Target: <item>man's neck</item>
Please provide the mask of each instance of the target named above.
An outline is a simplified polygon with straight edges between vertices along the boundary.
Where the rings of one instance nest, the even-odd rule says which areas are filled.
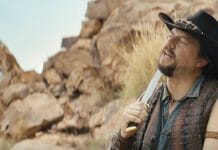
[[[173,99],[178,100],[185,96],[192,87],[196,80],[199,76],[200,75],[189,75],[185,76],[184,74],[184,76],[168,77],[167,80],[167,87],[170,93],[170,94]]]

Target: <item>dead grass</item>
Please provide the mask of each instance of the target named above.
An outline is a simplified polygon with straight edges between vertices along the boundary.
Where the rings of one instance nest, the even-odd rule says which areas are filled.
[[[149,25],[145,28],[141,28],[142,34],[140,35],[136,35],[136,39],[133,44],[133,50],[131,53],[125,52],[124,55],[124,59],[125,59],[127,63],[124,67],[125,73],[123,77],[124,79],[124,87],[121,93],[121,97],[126,100],[131,99],[140,95],[141,92],[143,91],[153,75],[157,67],[157,59],[159,55],[159,53],[161,49],[167,32],[166,33],[166,28],[162,27],[155,29],[155,27]]]

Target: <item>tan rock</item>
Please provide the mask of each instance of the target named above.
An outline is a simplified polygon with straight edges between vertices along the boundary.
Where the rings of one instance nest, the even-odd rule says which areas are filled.
[[[12,75],[9,71],[9,73],[6,73],[1,77],[0,82],[0,90],[1,96],[2,94],[7,87],[8,87],[13,76],[13,73]]]
[[[38,82],[42,81],[42,78],[41,77],[36,71],[32,70],[33,71],[28,71],[22,72],[15,76],[14,77],[11,82],[12,83],[16,83],[20,82],[25,83],[30,85],[36,82]]]
[[[31,90],[31,93],[36,92],[38,92],[42,93],[46,91],[46,87],[45,83],[41,81],[42,82],[37,82],[33,83],[30,87],[29,85],[29,89]]]
[[[91,19],[93,20],[83,21],[82,24],[82,28],[79,36],[82,38],[91,38],[100,31],[100,30],[102,26],[102,25],[101,21],[96,19]]]
[[[108,16],[110,12],[109,11],[107,7],[106,1],[104,0],[97,0],[93,1],[89,1],[88,4],[87,8],[86,17],[90,18],[91,19],[106,19]]]
[[[9,105],[12,101],[17,99],[21,99],[25,98],[28,94],[29,91],[27,85],[22,83],[15,83],[17,84],[13,84],[8,87],[4,92],[3,94],[3,98],[2,100],[5,105]]]
[[[0,41],[0,68],[3,73],[4,74],[10,72],[14,72],[12,73],[17,74],[23,71],[22,69],[17,62],[15,58],[9,51],[7,47]]]
[[[141,25],[143,28],[143,25],[149,24],[153,24],[160,19],[157,17],[158,12],[162,11],[167,13],[169,14],[173,12],[174,11],[175,3],[165,3],[157,1],[149,2],[150,1],[138,0],[128,0],[119,7],[113,11],[112,11],[110,15],[105,22],[103,28],[105,28],[108,24],[109,26],[114,25],[118,25],[122,24],[129,25]]]
[[[58,99],[59,104],[62,105],[66,104],[69,100],[69,98],[66,94],[64,95],[59,98]]]
[[[74,115],[72,116],[66,116],[62,121],[58,123],[57,128],[58,131],[65,131],[70,132],[76,135],[81,134],[83,134],[89,132],[89,123],[88,125],[89,119],[89,115],[84,112],[82,113],[79,112]]]
[[[45,66],[47,66],[46,69],[43,69],[45,72],[47,68],[48,69],[54,68],[59,75],[64,78],[67,78],[74,69],[74,68],[79,67],[84,68],[82,67],[92,66],[92,58],[90,57],[91,55],[91,47],[92,49],[91,39],[79,39],[69,50],[65,51],[62,51],[57,54],[49,59]]]
[[[82,95],[82,93],[91,94],[96,91],[104,87],[104,85],[103,81],[99,78],[96,70],[90,67],[84,68],[82,68],[76,67],[71,73],[66,83],[66,87],[68,95],[73,96],[73,95],[78,93],[79,91]],[[77,93],[74,93],[75,92]]]
[[[105,0],[106,2],[107,7],[109,11],[110,12],[111,12],[115,9],[119,7],[119,6],[125,2],[127,1],[125,0]]]
[[[131,52],[134,33],[138,31],[134,29],[127,25],[117,25],[115,26],[109,26],[99,33],[97,37],[96,36],[97,47],[99,54],[99,59],[101,63],[100,74],[104,81],[109,83],[114,87],[118,87],[122,85],[122,66],[125,62],[122,58],[123,53],[130,51]],[[116,74],[120,74],[120,78],[118,78]]]
[[[53,96],[44,94],[37,93],[30,95],[27,97],[22,101],[19,100],[12,103],[7,109],[3,115],[3,116],[0,123],[2,133],[7,134],[16,139],[21,139],[19,138],[27,137],[32,135],[36,132],[50,125],[55,121],[60,120],[63,116],[63,111],[57,101]]]
[[[79,51],[84,50],[90,51],[92,48],[92,42],[91,44],[92,40],[88,38],[81,38],[79,39],[78,40],[69,50],[72,51],[74,51],[81,50]]]
[[[59,75],[56,71],[57,70],[51,69],[46,71],[45,70],[44,75],[46,80],[48,84],[59,84],[61,81],[61,79]]]
[[[41,140],[35,139],[31,140],[25,140],[18,143],[14,145],[11,149],[12,150],[74,150],[74,148],[72,148],[61,146],[56,145],[52,144],[49,143]]]
[[[0,119],[7,108],[7,105],[6,107],[4,103],[3,105],[2,98],[1,96],[0,99]]]
[[[55,85],[56,84],[51,84],[49,87],[49,89],[55,97],[60,97],[62,92],[65,90],[65,86],[63,81],[62,83]]]
[[[53,148],[58,150],[88,150],[92,148],[91,146],[89,147],[88,148],[88,144],[92,139],[92,138],[90,134],[84,134],[75,136],[72,134],[59,133],[53,134],[47,134],[45,133],[33,139],[28,139],[20,142],[13,146],[12,150],[53,150]],[[48,148],[50,149],[47,149]]]

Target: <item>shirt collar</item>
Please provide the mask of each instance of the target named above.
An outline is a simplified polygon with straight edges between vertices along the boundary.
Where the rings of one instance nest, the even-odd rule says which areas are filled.
[[[187,97],[194,98],[199,96],[200,92],[200,88],[203,80],[204,80],[204,76],[201,76],[197,78],[197,79],[190,90],[188,92],[185,97]],[[166,84],[164,84],[164,89],[162,99],[163,102],[167,97],[171,96],[170,95]]]

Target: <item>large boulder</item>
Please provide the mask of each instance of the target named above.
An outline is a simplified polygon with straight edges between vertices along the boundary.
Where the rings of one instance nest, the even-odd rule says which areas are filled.
[[[30,95],[23,100],[24,101],[18,100],[16,101],[11,104],[4,113],[1,119],[1,123],[0,124],[1,128],[1,132],[10,136],[16,139],[18,139],[26,137],[31,136],[36,132],[44,128],[49,126],[54,122],[62,118],[63,116],[63,111],[57,101],[53,96],[44,94],[36,93],[31,95]]]

